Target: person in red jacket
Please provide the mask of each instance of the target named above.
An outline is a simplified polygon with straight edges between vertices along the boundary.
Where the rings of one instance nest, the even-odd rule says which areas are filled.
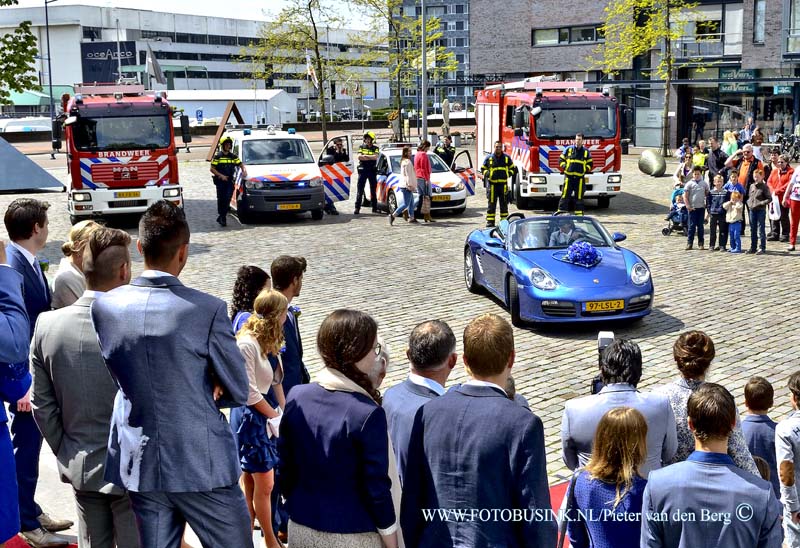
[[[431,144],[428,140],[423,140],[418,147],[417,152],[414,156],[414,167],[417,180],[418,193],[423,208],[424,222],[435,222],[431,217],[429,209],[432,198],[431,173],[431,166],[429,161],[428,154]],[[427,200],[428,206],[424,205]],[[427,213],[424,212],[427,208]]]
[[[776,162],[777,169],[773,169],[768,180],[768,186],[773,196],[783,197],[794,172],[789,163],[790,158],[786,155],[781,155]],[[768,237],[770,241],[777,241],[788,242],[790,225],[789,216],[789,208],[780,203],[781,215],[780,220],[771,220],[771,232]]]

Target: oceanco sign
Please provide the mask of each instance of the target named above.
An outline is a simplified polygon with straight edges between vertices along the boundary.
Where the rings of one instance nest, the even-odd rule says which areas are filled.
[[[85,57],[87,60],[130,59],[135,57],[135,53],[131,51],[122,51],[118,52],[109,48],[105,51],[87,52]]]

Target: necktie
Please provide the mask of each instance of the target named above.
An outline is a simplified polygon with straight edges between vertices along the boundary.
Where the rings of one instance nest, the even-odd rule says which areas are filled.
[[[33,266],[41,284],[43,290],[46,295],[47,292],[47,282],[42,271],[38,260],[35,257],[34,261]]]

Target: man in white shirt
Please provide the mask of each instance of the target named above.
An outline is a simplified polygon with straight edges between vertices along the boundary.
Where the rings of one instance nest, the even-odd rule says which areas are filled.
[[[569,245],[577,238],[580,233],[579,229],[576,229],[572,220],[566,219],[559,220],[559,230],[552,233],[550,237],[549,244],[550,247],[556,247]]]
[[[422,322],[414,328],[409,337],[409,347],[406,354],[410,363],[410,371],[407,380],[388,389],[383,397],[383,407],[386,412],[389,430],[398,465],[398,471],[402,482],[407,457],[408,445],[414,418],[418,409],[429,401],[445,393],[444,386],[457,361],[456,346],[456,339],[451,329],[445,322],[438,320]]]

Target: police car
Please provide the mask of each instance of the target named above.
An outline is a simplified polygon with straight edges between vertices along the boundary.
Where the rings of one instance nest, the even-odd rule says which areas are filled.
[[[470,168],[457,168],[454,172],[435,152],[429,151],[428,156],[431,167],[432,196],[431,205],[432,211],[449,210],[456,214],[462,214],[466,209],[466,199],[468,194],[474,194],[475,179],[470,160]],[[413,155],[417,153],[416,146],[405,143],[389,143],[381,147],[377,163],[377,187],[378,207],[387,210],[391,213],[402,203],[402,195],[397,189],[401,175],[400,165],[404,146],[412,146]],[[418,192],[415,192],[415,202],[418,211],[421,204]]]
[[[291,128],[287,131],[282,131],[273,126],[234,126],[224,134],[233,140],[233,151],[246,167],[248,177],[244,179],[238,175],[231,203],[242,223],[250,222],[255,213],[292,212],[299,213],[310,211],[313,220],[322,220],[325,201],[322,175],[305,138]]]

